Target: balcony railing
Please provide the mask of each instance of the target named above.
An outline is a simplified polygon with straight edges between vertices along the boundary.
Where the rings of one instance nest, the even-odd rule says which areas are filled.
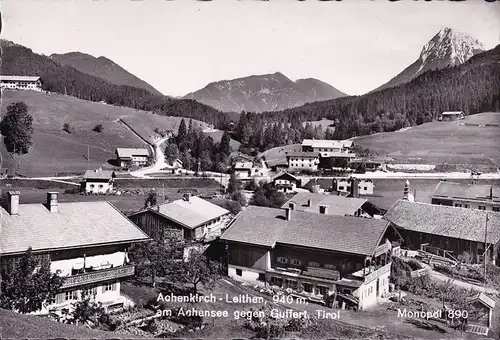
[[[135,265],[127,265],[125,266],[112,268],[91,272],[70,276],[65,279],[61,289],[69,288],[84,285],[126,277],[134,275],[135,271]]]
[[[286,275],[295,276],[300,276],[306,278],[306,277],[311,278],[323,279],[336,281],[340,279],[340,272],[336,270],[323,268],[313,267],[298,268],[292,267],[288,267],[277,265],[273,265],[272,267],[275,271]]]
[[[372,281],[385,274],[391,270],[391,263],[388,263],[382,266],[372,267],[371,273],[369,268],[365,268],[365,273],[363,276],[363,269],[349,275],[349,277],[355,279],[359,280],[360,279],[364,280],[364,283],[368,283]]]

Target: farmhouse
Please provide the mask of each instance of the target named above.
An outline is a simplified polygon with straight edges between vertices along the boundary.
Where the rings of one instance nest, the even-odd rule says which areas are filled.
[[[233,170],[236,177],[237,178],[242,179],[251,177],[253,164],[251,163],[253,162],[236,162],[234,165]]]
[[[301,186],[301,180],[298,178],[288,173],[284,173],[275,177],[272,181],[273,185],[281,192],[287,193],[291,192],[295,192],[297,188]]]
[[[18,90],[25,90],[42,91],[42,85],[41,78],[37,76],[22,76],[0,75],[0,85],[1,89]]]
[[[47,306],[40,313],[47,313],[51,310],[58,310],[71,307],[71,303],[81,298],[82,291],[92,295],[108,309],[129,305],[129,301],[120,294],[120,281],[134,275],[135,267],[128,262],[127,250],[132,243],[149,240],[146,235],[108,202],[86,202],[58,203],[58,192],[48,192],[46,204],[20,204],[20,192],[12,191],[7,194],[6,207],[0,207],[0,266],[4,277],[9,263],[16,260],[31,247],[34,254],[41,260],[49,261],[52,272],[60,271],[59,275],[65,278],[61,292],[57,295],[54,303]]]
[[[117,148],[115,152],[119,166],[123,167],[127,167],[132,165],[141,166],[146,165],[149,160],[150,154],[147,149],[137,148]]]
[[[319,154],[314,153],[310,152],[292,152],[286,154],[286,157],[289,170],[298,170],[317,171],[319,162]]]
[[[488,254],[487,261],[498,265],[500,233],[500,212],[488,212],[480,210],[413,202],[406,200],[398,200],[388,211],[384,217],[398,229],[404,240],[404,245],[411,249],[419,249],[423,245],[428,246],[441,254],[450,253],[456,258],[466,252],[473,254],[475,262],[479,262],[484,255],[485,243],[487,243]]]
[[[264,282],[288,288],[313,299],[319,299],[339,293],[343,294],[356,303],[356,307],[362,309],[367,308],[377,303],[377,298],[388,292],[391,263],[389,253],[392,248],[385,235],[390,227],[387,221],[352,217],[326,215],[290,210],[250,206],[245,210],[237,215],[220,239],[228,245],[228,275],[234,279],[253,283]]]
[[[498,195],[500,188],[488,185],[483,185],[440,181],[431,196],[431,203],[433,204],[484,210],[500,211],[500,198]]]
[[[105,193],[109,192],[113,190],[113,183],[115,176],[116,178],[114,171],[103,170],[100,168],[95,170],[87,170],[83,177],[83,181],[81,184],[82,190],[88,193],[98,194],[99,193]]]
[[[287,170],[288,168],[288,162],[286,158],[284,157],[282,158],[274,159],[270,160],[266,160],[265,164],[266,162],[267,167],[271,169],[271,171],[278,172],[282,172]]]
[[[229,211],[198,197],[194,197],[189,194],[185,194],[183,199],[181,199],[154,207],[148,208],[128,216],[130,220],[151,237],[157,240],[164,240],[168,237],[173,237],[187,241],[201,241],[207,238],[218,236],[227,222]]]
[[[442,112],[439,118],[440,121],[450,121],[462,119],[465,117],[463,111],[451,111],[447,112]]]
[[[161,170],[166,170],[171,171],[172,174],[179,174],[183,168],[183,164],[181,160],[180,159],[176,159],[171,162],[164,168]]]
[[[322,194],[318,193],[301,192],[298,193],[284,204],[281,208],[290,208],[291,210],[302,211],[319,214],[346,216],[352,216],[370,218],[382,218],[383,212],[374,205],[365,199],[352,197],[346,197],[335,195]]]
[[[353,140],[346,140],[342,141],[336,140],[324,140],[304,139],[301,146],[301,150],[304,152],[313,152],[317,154],[319,153],[323,157],[329,157],[329,156],[341,153],[349,153],[353,145]]]

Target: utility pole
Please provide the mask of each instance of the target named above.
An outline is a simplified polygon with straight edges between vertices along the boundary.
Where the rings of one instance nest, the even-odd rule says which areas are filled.
[[[484,262],[484,285],[486,285],[487,271],[487,250],[488,252],[487,243],[487,234],[488,222],[489,218],[488,214],[486,214],[485,233],[485,243]]]
[[[88,145],[88,153],[87,158],[88,168],[90,171],[90,145]]]
[[[165,195],[164,186],[164,182],[162,182],[162,194],[163,198],[162,202],[165,203]]]

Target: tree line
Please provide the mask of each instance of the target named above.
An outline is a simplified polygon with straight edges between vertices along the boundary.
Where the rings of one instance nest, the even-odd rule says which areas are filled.
[[[177,135],[169,140],[165,147],[165,155],[167,162],[171,164],[177,159],[181,161],[184,169],[196,171],[202,171],[227,172],[230,160],[231,147],[230,143],[231,137],[226,130],[223,134],[220,142],[214,142],[213,138],[209,136],[205,136],[200,126],[194,126],[192,119],[189,120],[189,125],[187,125],[185,119],[182,119],[179,126]]]

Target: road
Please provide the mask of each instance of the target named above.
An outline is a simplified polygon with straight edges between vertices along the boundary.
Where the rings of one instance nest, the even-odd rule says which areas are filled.
[[[138,170],[129,172],[130,175],[135,177],[142,178],[148,177],[147,174],[154,173],[163,172],[160,170],[164,168],[168,165],[165,160],[165,156],[163,151],[160,145],[165,142],[170,137],[165,137],[160,139],[154,143],[154,152],[155,160],[153,165],[148,167],[142,168]]]

